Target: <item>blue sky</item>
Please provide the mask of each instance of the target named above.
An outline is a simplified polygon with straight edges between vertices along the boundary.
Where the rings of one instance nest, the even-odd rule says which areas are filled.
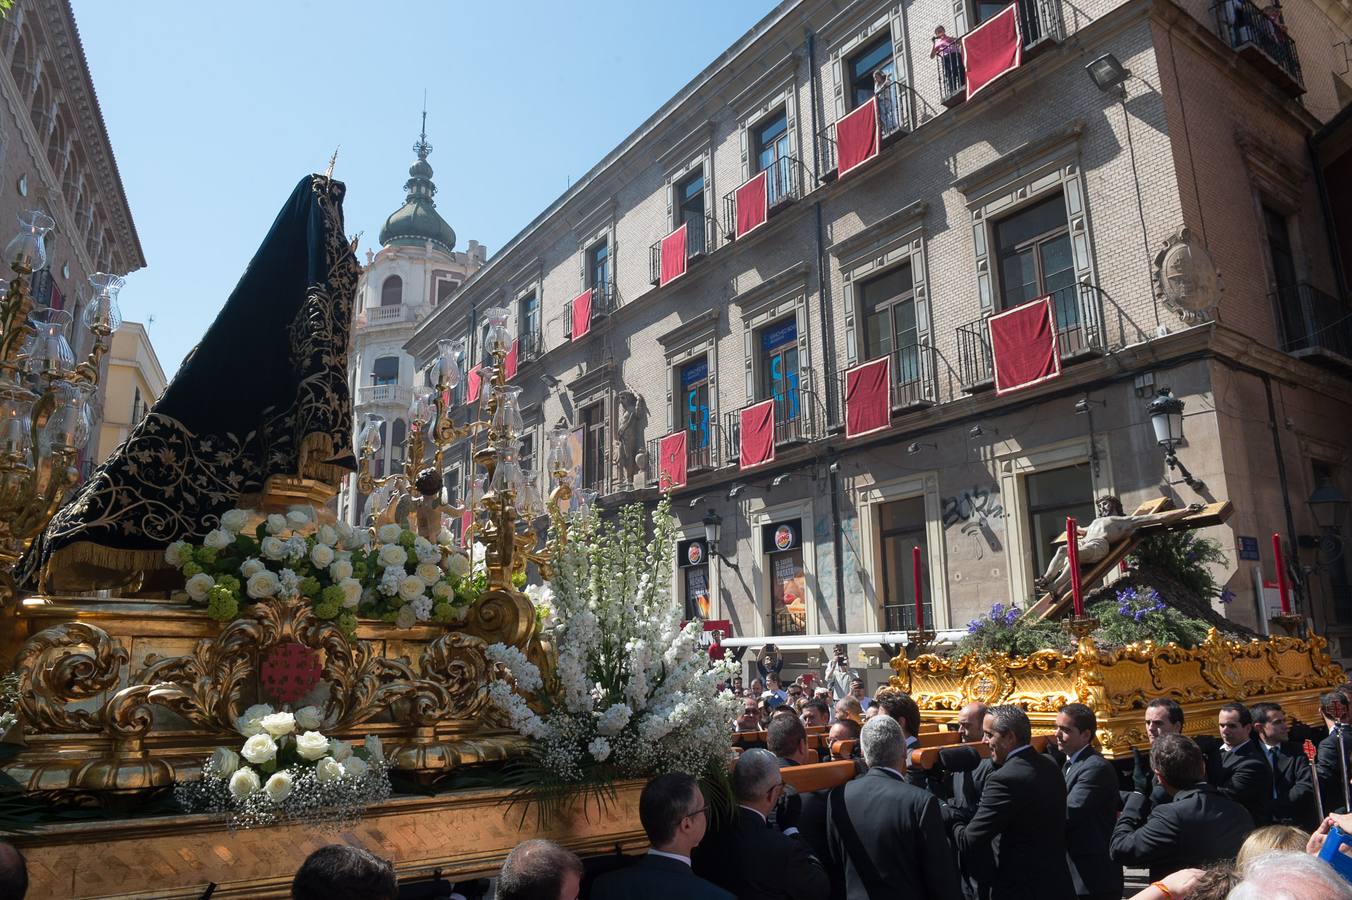
[[[245,0],[230,4],[151,0],[73,0],[73,9],[148,266],[130,277],[121,295],[124,317],[147,325],[165,372],[171,376],[219,310],[296,180],[311,171],[322,171],[335,146],[341,145],[336,175],[347,184],[346,219],[349,234],[363,231],[362,248],[374,248],[384,218],[401,204],[425,91],[439,209],[458,233],[458,250],[475,238],[494,253],[538,213],[773,7],[771,1],[685,0],[679,5],[591,0],[585,3],[301,0]]]

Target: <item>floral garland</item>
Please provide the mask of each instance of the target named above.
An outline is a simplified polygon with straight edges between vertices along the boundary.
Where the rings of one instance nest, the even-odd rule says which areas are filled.
[[[369,534],[344,523],[318,525],[307,508],[295,508],[285,514],[268,514],[250,533],[247,528],[255,513],[233,509],[221,515],[219,526],[207,533],[200,545],[178,540],[165,550],[165,560],[182,572],[189,601],[205,605],[209,616],[221,622],[240,617],[242,605],[275,597],[308,599],[317,618],[333,621],[348,636],[354,635],[359,617],[378,619],[406,629],[424,621],[449,624],[463,620],[486,586],[486,575],[455,547],[452,534],[443,530],[436,544],[397,524],[385,524],[376,531],[377,542],[372,545]]]
[[[217,747],[204,766],[201,780],[178,782],[174,795],[185,812],[227,812],[231,828],[250,828],[276,824],[283,821],[333,824],[354,821],[366,807],[389,797],[391,790],[387,762],[379,737],[367,736],[361,748],[321,734],[322,712],[311,705],[292,712],[276,711],[265,703],[249,707],[235,724],[246,739],[238,752],[226,747]]]
[[[516,687],[495,680],[488,694],[519,732],[535,741],[535,760],[547,781],[566,784],[607,782],[613,777],[644,777],[672,771],[714,776],[726,765],[736,701],[723,685],[732,668],[725,662],[712,663],[699,643],[701,622],[680,623],[682,610],[673,598],[668,574],[674,565],[674,524],[666,498],[651,515],[652,537],[646,538],[641,505],[622,509],[616,525],[600,523],[594,513],[573,520],[565,543],[552,536],[555,563],[553,583],[535,591],[532,599],[546,607],[540,618],[557,651],[557,665],[548,677],[518,649],[498,643],[487,648],[490,658],[510,668]]]

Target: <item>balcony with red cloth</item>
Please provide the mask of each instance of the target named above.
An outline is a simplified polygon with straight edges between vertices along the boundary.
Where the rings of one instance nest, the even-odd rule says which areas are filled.
[[[824,177],[835,176],[842,165],[847,173],[856,166],[873,157],[912,129],[912,124],[908,87],[889,80],[886,86],[868,101],[819,132],[819,149]],[[858,127],[855,117],[864,117],[876,126],[876,132]],[[875,133],[878,139],[877,145],[870,148],[862,145]],[[872,113],[865,112],[865,107],[871,105]],[[840,131],[842,124],[847,130]]]
[[[664,477],[678,474],[682,477],[672,479],[672,487],[683,487],[690,477],[716,468],[720,459],[718,449],[719,430],[716,421],[711,421],[707,426],[699,428],[689,428],[648,441],[649,483],[662,486]],[[672,458],[674,452],[679,452],[680,460]]]
[[[728,241],[741,238],[765,224],[778,210],[803,196],[803,165],[795,156],[786,155],[775,158],[770,165],[724,197],[724,233]]]
[[[713,216],[707,215],[697,219],[688,221],[675,231],[650,246],[650,283],[655,286],[662,286],[685,274],[691,262],[712,252],[716,246],[716,221]]]
[[[1222,39],[1241,56],[1261,70],[1287,93],[1294,97],[1304,93],[1303,78],[1295,43],[1287,31],[1281,19],[1280,7],[1275,7],[1276,15],[1270,15],[1248,0],[1221,0],[1212,7],[1217,20],[1218,33]]]
[[[932,405],[937,401],[935,357],[933,348],[926,345],[912,344],[894,349],[877,358],[843,368],[837,373],[841,420],[835,424],[842,428],[847,439],[889,427],[892,415]]]
[[[1094,284],[1076,283],[1043,296],[1050,297],[1055,324],[1057,351],[1061,363],[1101,353],[1106,348],[1102,320],[1102,294]],[[958,349],[958,375],[963,391],[973,392],[992,387],[995,379],[989,314],[956,329]],[[1044,301],[1040,298],[1032,303]]]
[[[815,406],[817,400],[804,373],[799,383],[784,393],[775,395],[726,414],[724,420],[724,435],[727,461],[747,468],[772,462],[776,451],[813,441],[821,437]],[[747,433],[744,446],[743,420],[745,412],[753,427],[761,431],[756,434]],[[744,453],[754,453],[754,461],[743,462]]]
[[[566,303],[564,316],[566,336],[573,340],[579,340],[591,331],[593,325],[615,311],[622,304],[613,282],[604,282],[594,287],[588,289]]]
[[[936,57],[941,103],[950,107],[960,104],[998,76],[1021,64],[1047,47],[1063,39],[1064,31],[1059,0],[1015,0],[1011,24],[1017,28],[1017,39],[1005,21],[995,21],[1005,14],[998,13],[975,26],[959,39],[960,47],[956,52]],[[1009,46],[1010,40],[1017,40],[1017,46]]]

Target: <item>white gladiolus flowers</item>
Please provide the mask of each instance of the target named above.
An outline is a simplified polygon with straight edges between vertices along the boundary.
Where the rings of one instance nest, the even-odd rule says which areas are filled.
[[[696,620],[681,628],[682,606],[671,594],[669,578],[653,576],[674,567],[674,527],[667,499],[652,514],[652,538],[646,538],[642,509],[638,505],[621,510],[618,525],[601,524],[593,513],[574,522],[566,544],[554,543],[554,578],[548,586],[527,592],[533,601],[553,611],[546,629],[557,651],[557,663],[547,684],[539,669],[517,648],[495,643],[487,649],[490,660],[509,669],[516,689],[501,681],[490,683],[487,694],[516,730],[538,742],[538,759],[554,778],[578,782],[589,778],[648,777],[673,770],[700,776],[726,764],[736,700],[719,686],[729,673],[725,664],[711,664],[698,639],[701,623]]]

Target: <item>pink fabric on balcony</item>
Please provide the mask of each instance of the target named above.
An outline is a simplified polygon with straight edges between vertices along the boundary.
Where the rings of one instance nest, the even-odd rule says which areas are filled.
[[[687,224],[684,224],[662,240],[660,248],[660,265],[659,286],[664,286],[680,276],[685,274],[687,270]]]
[[[846,418],[846,438],[854,438],[885,429],[890,426],[890,355],[858,366],[847,371],[845,394]]]
[[[482,372],[480,366],[475,366],[466,373],[466,400],[467,404],[472,404],[478,401],[480,394],[482,383]]]
[[[744,470],[772,462],[775,457],[774,425],[775,413],[775,401],[771,399],[745,408],[740,411],[739,445],[740,468]]]
[[[470,534],[469,534],[472,523],[472,516],[473,514],[471,510],[466,510],[461,516],[461,545],[467,547],[468,545]]]
[[[504,358],[504,372],[506,379],[510,380],[516,376],[518,370],[519,350],[519,341],[514,338],[509,351]]]
[[[683,430],[664,436],[659,443],[659,490],[667,490],[685,486],[687,482],[687,432]]]
[[[967,100],[1008,72],[1018,67],[1021,63],[1022,42],[1018,19],[1017,4],[1012,4],[962,37],[962,44],[966,70]]]
[[[592,306],[593,290],[589,288],[573,300],[571,312],[571,339],[575,341],[586,335],[590,329]]]
[[[1060,359],[1052,296],[1048,294],[1033,301],[988,318],[996,394],[1003,394],[1025,388],[1060,376]]]
[[[836,123],[837,166],[838,174],[841,177],[879,154],[880,134],[876,95]]]
[[[736,223],[735,237],[739,238],[765,223],[768,217],[768,193],[767,172],[762,171],[737,189],[735,193]]]

